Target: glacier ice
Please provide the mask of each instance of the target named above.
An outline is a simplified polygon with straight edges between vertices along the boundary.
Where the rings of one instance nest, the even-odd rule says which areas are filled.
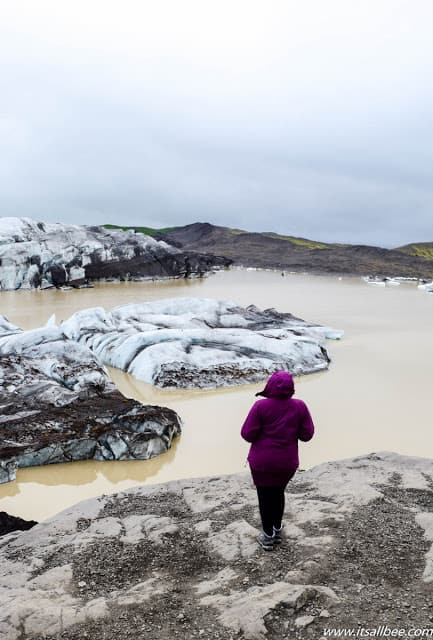
[[[101,307],[79,311],[60,324],[60,329],[66,337],[90,348],[102,363],[126,371],[142,381],[162,387],[193,388],[215,387],[259,381],[275,370],[286,369],[295,374],[307,373],[327,368],[329,359],[324,343],[326,338],[338,339],[343,332],[305,322],[287,313],[280,313],[274,309],[260,310],[253,305],[242,307],[233,302],[201,298],[174,298],[121,306],[107,312]]]
[[[91,458],[99,460],[128,459],[145,459],[166,451],[170,447],[172,439],[181,430],[181,420],[174,411],[165,407],[147,406],[123,397],[111,381],[95,355],[86,346],[66,338],[52,317],[45,327],[24,331],[14,325],[0,314],[0,483],[15,479],[16,468]]]
[[[0,221],[0,290],[7,290],[57,287],[66,285],[81,286],[91,280],[110,279],[185,277],[204,274],[210,270],[230,264],[230,260],[210,255],[182,251],[150,236],[139,233],[95,226],[66,225],[58,223],[48,224],[28,218],[2,217]]]

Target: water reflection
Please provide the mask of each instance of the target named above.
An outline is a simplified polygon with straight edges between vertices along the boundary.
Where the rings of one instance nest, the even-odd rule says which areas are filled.
[[[14,481],[14,482],[5,483],[0,485],[0,498],[4,499],[8,497],[13,497],[19,494],[20,490],[18,482]],[[0,499],[0,510],[4,510],[3,505],[2,507],[3,503]]]
[[[179,438],[176,438],[170,450],[161,455],[146,461],[134,460],[125,461],[120,464],[116,461],[97,461],[91,460],[75,462],[64,464],[53,464],[40,468],[29,468],[19,470],[19,485],[34,482],[38,469],[43,473],[43,484],[47,486],[71,485],[77,487],[92,483],[98,478],[103,478],[109,483],[114,485],[126,481],[132,481],[141,483],[151,478],[167,464],[171,463],[175,456]],[[16,490],[11,495],[18,493],[17,483],[8,483],[8,487],[13,485]]]
[[[175,456],[179,438],[177,438],[168,452],[146,461],[109,461],[101,462],[89,460],[64,464],[53,464],[42,467],[19,469],[17,475],[17,481],[0,486],[0,510],[29,519],[43,520],[75,503],[83,499],[111,493],[145,483],[152,482],[154,477],[167,465],[171,464]]]

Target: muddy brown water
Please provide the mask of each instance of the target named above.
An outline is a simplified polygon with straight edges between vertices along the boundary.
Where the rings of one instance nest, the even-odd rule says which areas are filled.
[[[254,304],[261,308],[274,307],[311,321],[345,330],[343,341],[327,341],[332,362],[328,371],[296,379],[296,394],[308,403],[316,425],[316,437],[309,443],[300,445],[301,468],[308,468],[321,462],[384,450],[392,450],[403,454],[433,457],[433,422],[430,399],[433,368],[433,296],[417,289],[413,282],[390,288],[368,285],[359,278],[344,278],[290,274],[268,271],[230,270],[202,280],[99,284],[92,289],[65,291],[33,291],[1,292],[0,312],[22,328],[42,326],[54,312],[60,321],[79,309],[101,305],[108,309],[118,305],[175,296],[191,296],[233,300],[243,305]],[[184,422],[183,433],[168,453],[148,461],[106,462],[88,461],[19,470],[16,482],[0,486],[0,509],[25,518],[44,519],[85,498],[106,494],[144,483],[158,483],[180,478],[223,474],[244,470],[248,445],[239,438],[239,429],[261,385],[251,385],[215,391],[163,391],[141,382],[118,370],[110,370],[112,378],[124,394],[145,402],[169,406],[180,414]]]

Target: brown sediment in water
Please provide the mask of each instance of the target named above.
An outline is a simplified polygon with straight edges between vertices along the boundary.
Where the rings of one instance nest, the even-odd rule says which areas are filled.
[[[300,448],[301,466],[306,468],[324,461],[358,455],[371,451],[390,450],[410,455],[433,456],[429,404],[433,350],[431,319],[433,297],[417,290],[413,283],[387,288],[367,286],[361,279],[286,274],[282,279],[280,272],[233,270],[199,281],[178,281],[100,284],[93,289],[80,291],[8,292],[0,293],[0,312],[23,328],[42,325],[55,312],[59,321],[80,308],[102,306],[107,309],[123,304],[176,296],[206,297],[233,300],[243,305],[254,304],[261,308],[273,307],[306,319],[345,330],[342,342],[328,342],[327,347],[332,360],[329,371],[296,380],[297,395],[308,403],[316,424],[316,438]],[[243,470],[248,447],[239,437],[240,425],[262,384],[210,391],[164,391],[145,384],[118,370],[111,370],[111,374],[122,393],[146,403],[167,406],[177,411],[184,421],[183,433],[170,451],[150,461],[136,462],[84,462],[21,470],[16,483],[0,486],[0,509],[27,518],[42,519],[86,497],[117,491],[136,484],[161,482],[184,477],[215,475]]]

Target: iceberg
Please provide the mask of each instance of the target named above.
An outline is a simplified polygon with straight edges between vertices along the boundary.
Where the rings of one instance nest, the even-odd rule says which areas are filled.
[[[432,293],[433,291],[433,282],[427,282],[425,283],[419,284],[417,287],[418,289],[423,290],[429,293]]]
[[[145,459],[166,451],[171,445],[172,439],[181,431],[181,421],[175,412],[168,408],[142,405],[138,402],[124,398],[116,388],[95,356],[86,346],[67,339],[51,318],[47,326],[27,331],[22,330],[0,315],[0,483],[14,480],[17,467],[23,467],[85,459],[107,460]]]
[[[234,302],[201,298],[174,298],[117,307],[109,312],[100,307],[78,311],[58,327],[65,337],[89,348],[103,364],[120,369],[147,383],[166,388],[210,388],[261,381],[275,370],[286,369],[297,375],[327,369],[330,360],[324,343],[326,339],[339,339],[343,332],[309,323],[288,313],[280,313],[274,309],[260,310],[253,305],[242,307]]]

